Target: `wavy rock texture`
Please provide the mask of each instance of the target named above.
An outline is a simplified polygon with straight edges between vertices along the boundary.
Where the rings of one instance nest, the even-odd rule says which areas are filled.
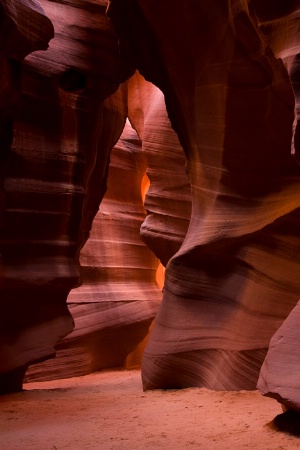
[[[85,374],[108,367],[127,367],[140,366],[142,352],[145,340],[161,299],[161,290],[155,281],[158,262],[154,255],[140,239],[140,227],[145,217],[142,187],[146,169],[146,157],[142,150],[141,143],[136,133],[127,121],[120,140],[111,152],[108,179],[108,188],[94,221],[89,240],[83,248],[80,257],[82,280],[82,286],[72,291],[68,298],[69,309],[75,321],[75,330],[57,346],[57,354],[55,360],[42,363],[31,367],[26,376],[26,380],[58,378]]]
[[[0,391],[18,390],[27,365],[54,355],[56,342],[72,330],[73,322],[65,301],[71,288],[78,284],[80,248],[83,286],[69,295],[69,306],[77,324],[75,330],[59,344],[57,361],[35,366],[27,373],[28,379],[75,375],[114,365],[130,366],[140,361],[144,340],[159,302],[160,292],[156,283],[158,262],[138,238],[138,229],[147,212],[141,231],[142,238],[166,267],[163,300],[144,354],[142,372],[144,388],[200,386],[216,389],[253,389],[271,338],[298,301],[300,289],[299,274],[300,171],[297,162],[299,150],[299,25],[298,3],[290,0],[281,5],[267,0],[202,0],[174,0],[171,4],[157,0],[111,0],[108,12],[118,31],[118,37],[104,13],[108,2],[89,0],[47,2],[1,0],[0,4],[1,22],[0,120],[2,208],[1,227],[1,320]],[[286,356],[275,337],[267,360],[278,369],[280,361],[294,378],[294,348]],[[284,388],[275,393],[274,380],[263,367],[264,392],[298,408],[298,397]],[[106,186],[110,151],[120,136],[128,115],[137,135],[128,125],[112,156],[108,194],[97,214]],[[127,83],[118,85],[133,74],[135,68],[164,92],[168,114],[178,139],[168,123],[161,93],[137,74]],[[288,343],[298,338],[294,311],[283,327]],[[143,206],[147,176],[152,181]],[[86,243],[95,216],[91,239]]]
[[[144,355],[142,372],[144,388],[202,386],[217,389],[253,389],[256,383],[271,337],[297,302],[300,290],[298,252],[299,242],[300,171],[291,153],[292,147],[295,100],[288,73],[282,61],[275,57],[258,26],[257,20],[244,1],[195,2],[178,0],[172,3],[172,9],[164,2],[111,0],[109,14],[118,29],[123,50],[146,78],[159,86],[165,94],[169,116],[187,155],[187,166],[192,192],[192,212],[190,224],[183,244],[167,265],[163,299]]]
[[[8,43],[8,58],[13,51],[9,47],[22,38],[21,51],[23,57],[23,43],[26,50],[44,49],[51,36],[49,30],[53,31],[50,20],[54,23],[55,35],[46,53],[38,51],[27,57],[22,67],[21,80],[21,95],[18,114],[14,123],[14,138],[3,168],[5,199],[4,223],[1,233],[2,270],[1,275],[1,391],[19,389],[23,372],[29,364],[55,355],[54,344],[73,329],[73,321],[66,305],[66,299],[70,289],[78,284],[79,276],[78,253],[88,236],[92,221],[105,191],[109,152],[121,134],[127,114],[126,89],[121,87],[115,94],[122,77],[126,78],[120,63],[117,36],[105,14],[106,2],[91,1],[73,3],[40,1],[49,19],[42,15],[38,2],[2,2],[8,29],[12,36]],[[10,86],[6,89],[4,80],[5,95],[10,95]],[[5,59],[7,71],[12,68]]]
[[[2,53],[6,58],[10,58],[16,61],[22,61],[26,56],[35,51],[40,50],[47,50],[49,42],[54,36],[53,24],[46,15],[44,10],[41,5],[37,0],[0,0],[1,24],[0,30]]]
[[[299,368],[299,319],[299,302],[272,338],[266,358],[261,369],[257,386],[262,394],[276,399],[288,408],[300,410],[300,398],[299,393],[300,389]],[[288,70],[295,94],[296,106],[296,113],[294,143],[294,155],[299,164],[300,142],[300,71],[299,59],[300,47],[299,33],[300,17],[300,9],[298,3],[290,1],[282,4],[278,12],[275,5],[269,6],[266,10],[262,9],[263,5],[259,4],[255,5],[260,21],[260,27],[270,42],[276,56],[282,58]],[[286,426],[282,425],[278,422],[279,428],[292,430]],[[288,423],[292,423],[292,417],[288,416]],[[297,425],[299,428],[299,418],[296,418]]]
[[[147,216],[141,227],[141,237],[165,266],[169,260],[180,248],[187,232],[191,213],[191,190],[185,167],[186,163],[186,158],[177,136],[171,126],[167,113],[163,94],[158,88],[144,79],[138,72],[129,80],[128,103],[128,114],[131,122],[141,139],[142,149],[147,161],[147,175],[150,182],[150,186],[145,198],[145,208],[147,212]]]
[[[68,298],[68,305],[75,322],[75,330],[57,345],[56,359],[31,366],[26,375],[26,380],[55,378],[67,376],[81,375],[107,367],[132,367],[141,365],[141,357],[147,338],[149,326],[152,322],[161,300],[161,288],[163,284],[163,267],[155,256],[141,240],[140,227],[145,241],[149,241],[157,256],[165,263],[177,251],[181,244],[188,228],[191,202],[189,184],[185,170],[185,157],[175,132],[170,127],[163,96],[160,90],[137,73],[128,81],[128,110],[129,118],[137,133],[127,121],[121,138],[111,153],[108,177],[108,188],[94,221],[90,237],[83,249],[80,258],[82,278],[82,286],[72,291]]]
[[[299,85],[300,71],[299,64],[300,44],[299,35],[300,13],[300,8],[297,2],[290,0],[281,5],[274,5],[268,4],[268,9],[262,4],[254,0],[255,10],[258,15],[259,25],[271,46],[276,56],[282,59],[285,64],[290,76],[291,82],[295,93],[296,109],[295,125],[294,146],[295,156],[299,164],[300,140],[300,89]]]

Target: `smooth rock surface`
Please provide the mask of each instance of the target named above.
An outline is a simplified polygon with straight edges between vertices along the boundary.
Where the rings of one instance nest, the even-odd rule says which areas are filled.
[[[186,170],[186,158],[177,136],[172,128],[167,114],[164,97],[161,91],[151,83],[147,82],[137,71],[128,83],[128,116],[132,125],[136,130],[141,140],[142,151],[145,156],[147,165],[146,173],[150,184],[145,196],[145,208],[148,214],[141,227],[141,237],[165,266],[169,260],[180,248],[187,232],[191,214],[191,189]]]
[[[299,374],[300,368],[300,352],[299,348],[300,336],[300,305],[299,301],[288,317],[274,335],[271,340],[267,355],[261,369],[257,387],[262,394],[276,399],[288,408],[300,411],[300,378]],[[298,424],[299,422],[299,414],[298,417]]]
[[[288,73],[282,61],[276,58],[258,25],[257,19],[244,1],[217,1],[213,2],[175,1],[172,5],[172,15],[166,3],[141,0],[137,2],[111,0],[109,13],[119,33],[123,50],[147,79],[158,85],[165,94],[168,113],[187,156],[187,167],[192,193],[192,212],[189,227],[183,244],[167,265],[163,299],[144,355],[142,372],[144,388],[202,386],[217,389],[253,389],[271,337],[297,302],[300,290],[298,253],[299,241],[300,172],[292,153],[295,99]]]

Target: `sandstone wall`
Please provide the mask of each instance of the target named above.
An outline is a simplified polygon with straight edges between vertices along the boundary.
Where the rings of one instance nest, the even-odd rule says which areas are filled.
[[[245,1],[186,2],[174,1],[171,9],[168,2],[127,1],[111,0],[109,13],[119,32],[124,53],[135,62],[142,74],[161,88],[165,95],[168,112],[187,156],[187,165],[192,194],[192,214],[188,230],[182,245],[167,265],[163,299],[143,360],[143,376],[144,388],[166,387],[205,386],[216,389],[244,389],[255,388],[260,367],[264,359],[271,337],[297,302],[299,294],[299,263],[297,258],[299,246],[299,169],[292,152],[295,99],[288,72],[282,61],[277,58],[260,28],[257,18]]]
[[[300,176],[299,161],[299,9],[296,1],[290,0],[281,5],[267,0],[206,0],[199,2],[192,0],[110,0],[106,18],[107,1],[81,0],[48,2],[2,0],[0,93],[1,181],[1,369],[1,391],[19,389],[26,366],[58,354],[57,359],[34,365],[27,373],[27,379],[66,376],[114,366],[129,367],[140,363],[150,324],[158,311],[143,357],[142,374],[144,389],[197,386],[219,389],[254,389],[272,337],[276,331],[266,360],[291,374],[277,393],[275,381],[263,365],[259,385],[262,392],[298,408],[295,358],[297,354],[297,303],[300,291],[299,274]],[[162,304],[160,298],[162,265],[166,267]],[[291,352],[282,351],[281,325]],[[285,393],[286,386],[293,386],[292,392]],[[82,286],[67,294],[82,281]]]
[[[106,2],[50,2],[22,1],[12,2],[4,1],[0,4],[4,12],[3,36],[2,42],[5,72],[1,71],[4,101],[8,102],[1,128],[5,147],[10,147],[2,165],[4,200],[3,225],[1,231],[2,268],[1,273],[1,356],[2,390],[20,388],[21,375],[29,364],[55,355],[54,344],[73,329],[73,321],[66,304],[68,292],[79,283],[79,251],[89,235],[90,227],[106,188],[106,179],[109,152],[122,132],[127,114],[126,89],[118,88],[120,82],[129,76],[130,71],[124,72],[119,56],[117,36],[105,14]],[[17,78],[19,85],[18,110],[14,117],[13,134],[7,129],[7,120],[11,120],[9,109],[17,89],[9,85]],[[47,48],[47,43],[53,36],[52,21],[55,33],[47,51],[33,51]],[[27,56],[20,67],[19,60],[31,51],[35,52]],[[14,48],[21,51],[21,55],[14,53]]]

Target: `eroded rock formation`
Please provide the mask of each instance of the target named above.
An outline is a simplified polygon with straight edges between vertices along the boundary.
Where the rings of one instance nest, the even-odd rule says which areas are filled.
[[[108,180],[108,187],[98,212],[95,217],[89,240],[83,248],[80,257],[82,286],[72,290],[68,298],[68,307],[75,321],[75,330],[56,346],[56,359],[32,366],[26,374],[26,380],[57,378],[85,374],[108,367],[127,367],[140,366],[142,352],[147,334],[161,300],[161,290],[155,281],[158,261],[150,250],[140,239],[140,227],[145,217],[142,191],[146,168],[146,157],[143,153],[140,139],[127,120],[121,137],[111,153]]]
[[[0,134],[1,146],[0,150],[1,158],[1,288],[1,309],[0,332],[1,339],[0,358],[1,363],[0,382],[0,391],[20,389],[24,372],[28,361],[27,354],[31,346],[26,342],[29,336],[25,336],[22,343],[19,337],[22,332],[22,325],[26,329],[31,327],[22,318],[27,307],[23,304],[27,301],[23,282],[17,267],[13,268],[6,260],[8,243],[4,242],[11,239],[6,235],[13,223],[7,226],[7,216],[8,212],[4,211],[6,201],[3,190],[4,174],[9,158],[9,152],[13,138],[13,119],[19,106],[20,88],[20,63],[30,52],[41,49],[47,50],[49,40],[53,38],[54,31],[51,21],[47,18],[39,4],[30,1],[26,2],[3,0],[0,3],[0,45],[1,49],[0,64]],[[61,326],[57,322],[54,334],[59,334]],[[71,329],[66,322],[64,327],[67,332]],[[26,317],[34,317],[34,311]],[[36,320],[33,319],[33,326],[37,326]],[[15,316],[17,310],[21,318]],[[23,297],[20,302],[20,289]],[[47,320],[51,322],[51,315]],[[49,337],[51,342],[54,337]],[[18,235],[15,239],[19,239]]]
[[[169,115],[186,153],[188,172],[192,190],[192,213],[189,228],[182,246],[167,265],[163,299],[143,360],[143,388],[198,386],[203,385],[216,389],[244,389],[255,388],[259,371],[271,337],[299,299],[299,263],[295,255],[299,248],[300,171],[291,153],[294,118],[294,94],[287,71],[282,61],[276,58],[259,27],[257,20],[245,1],[218,1],[212,2],[174,1],[171,8],[166,2],[127,1],[111,0],[109,13],[118,30],[124,50],[145,77],[159,86],[164,91]]]
[[[289,408],[300,411],[299,343],[299,302],[272,338],[266,358],[262,366],[257,386],[262,394],[275,398]],[[295,114],[295,129],[293,151],[295,158],[299,165],[300,139],[300,107],[299,86],[300,72],[299,65],[300,43],[299,35],[300,9],[297,2],[289,1],[279,7],[274,5],[267,4],[267,8],[258,2],[254,2],[259,19],[261,29],[267,37],[276,56],[282,58],[289,73],[295,96],[296,109]],[[299,435],[299,412],[287,411],[276,418],[275,423],[279,428]],[[295,260],[299,258],[295,255]]]
[[[75,330],[56,346],[56,358],[30,367],[26,375],[27,380],[79,375],[107,367],[126,367],[139,366],[149,327],[156,313],[161,300],[162,276],[162,265],[140,238],[140,227],[147,242],[150,236],[150,246],[165,264],[181,245],[188,227],[191,205],[190,188],[185,169],[185,157],[176,134],[172,129],[167,115],[163,95],[160,90],[137,73],[127,82],[128,96],[128,116],[137,133],[127,120],[121,137],[111,153],[108,177],[108,188],[94,221],[90,237],[83,249],[80,257],[82,286],[71,291],[68,300],[68,306],[75,321]]]
[[[36,1],[1,2],[3,15],[15,41],[28,32],[20,55],[14,57],[6,40],[0,43],[6,50],[2,76],[3,100],[10,105],[1,117],[1,136],[4,150],[11,148],[2,167],[5,202],[1,234],[3,315],[1,368],[4,389],[20,387],[21,376],[28,364],[53,356],[56,342],[72,330],[72,320],[66,305],[67,294],[78,284],[80,248],[83,285],[69,295],[69,307],[77,326],[58,346],[57,362],[41,363],[28,371],[29,379],[72,375],[114,365],[128,365],[136,347],[143,348],[143,341],[158,306],[160,293],[155,276],[159,262],[138,237],[141,222],[141,238],[166,267],[163,299],[142,361],[143,388],[201,386],[217,389],[253,389],[272,337],[295,306],[300,295],[299,260],[300,190],[298,106],[299,78],[299,15],[297,2],[288,1],[280,8],[269,1],[223,0],[174,0],[170,2],[139,0],[110,0],[108,13],[119,35],[105,15],[107,1],[41,1],[45,14]],[[52,31],[50,18],[56,32],[46,52],[37,51],[26,58],[20,73],[18,62],[33,50],[45,49]],[[24,10],[34,18],[32,31],[19,21]],[[110,150],[113,146],[108,192],[97,214],[106,186]],[[44,19],[47,32],[38,45],[34,39]],[[19,107],[12,140],[12,102]],[[148,177],[151,184],[144,201],[141,191]],[[11,88],[10,81],[18,82],[21,74],[21,89]],[[141,76],[160,88],[166,100],[167,114],[161,92]],[[127,124],[116,146],[128,116],[135,131]],[[95,216],[91,239],[87,240]],[[278,358],[273,350],[270,359]]]
[[[105,191],[109,152],[120,136],[127,116],[126,90],[118,87],[122,77],[127,78],[129,73],[123,73],[119,56],[117,36],[105,14],[106,2],[40,2],[48,18],[43,13],[37,1],[1,2],[4,18],[1,50],[5,56],[3,64],[6,71],[1,71],[3,95],[9,106],[15,91],[9,83],[16,78],[11,75],[16,66],[14,48],[22,49],[21,58],[31,51],[46,48],[46,44],[53,35],[52,21],[56,33],[46,52],[37,51],[27,57],[22,65],[22,72],[16,68],[17,76],[21,77],[21,96],[18,102],[19,109],[14,121],[14,140],[7,133],[7,114],[3,118],[1,128],[5,144],[11,148],[2,167],[5,196],[5,207],[1,237],[2,270],[1,275],[1,390],[19,389],[23,372],[29,364],[55,355],[54,344],[73,329],[73,321],[66,305],[67,294],[79,282],[78,261],[79,251],[88,236],[92,221]]]
[[[186,158],[177,136],[171,126],[166,110],[164,97],[161,91],[152,84],[148,82],[137,72],[129,81],[128,102],[128,111],[129,119],[141,138],[142,144],[142,150],[145,155],[147,164],[147,175],[149,179],[150,185],[145,197],[145,207],[147,214],[141,228],[141,236],[165,267],[169,260],[180,248],[187,232],[191,213],[191,190],[186,171]]]

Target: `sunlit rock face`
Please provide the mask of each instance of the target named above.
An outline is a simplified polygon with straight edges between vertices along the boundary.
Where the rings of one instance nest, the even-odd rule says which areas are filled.
[[[149,179],[150,185],[145,198],[145,208],[147,212],[147,216],[141,227],[141,237],[165,266],[169,260],[180,248],[187,232],[191,213],[191,190],[186,171],[186,158],[177,136],[172,128],[166,111],[165,100],[161,91],[156,86],[146,81],[138,72],[129,80],[128,97],[128,114],[131,122],[141,139],[142,151],[145,156],[147,165],[147,175]]]
[[[287,69],[281,60],[276,58],[246,1],[222,0],[212,2],[174,1],[171,8],[164,2],[111,0],[109,14],[118,30],[123,51],[131,59],[146,78],[159,86],[165,94],[168,113],[187,156],[187,167],[192,193],[192,212],[188,231],[180,248],[167,264],[163,299],[143,359],[142,375],[145,389],[164,387],[206,386],[215,389],[255,389],[260,368],[265,356],[270,339],[297,302],[300,292],[299,269],[300,172],[292,152],[295,100]]]
[[[120,136],[125,123],[127,90],[123,88],[117,89],[122,78],[127,78],[129,73],[124,74],[120,62],[117,36],[105,14],[106,2],[93,0],[82,2],[47,2],[27,1],[1,2],[1,9],[4,13],[4,31],[1,37],[1,56],[4,69],[1,74],[4,103],[8,104],[1,117],[2,142],[10,149],[2,166],[5,205],[1,233],[1,346],[0,353],[1,391],[20,389],[21,375],[29,364],[55,355],[54,344],[73,329],[73,321],[66,304],[68,292],[79,282],[78,259],[79,251],[88,236],[92,221],[105,191],[109,152]],[[20,96],[17,100],[18,110],[15,116],[13,141],[6,121],[10,119],[10,104],[14,99],[16,88],[9,83],[18,76]],[[52,22],[56,33],[46,52],[37,51],[27,57],[20,70],[15,61],[25,56],[31,51],[47,48],[47,43],[53,36]]]

